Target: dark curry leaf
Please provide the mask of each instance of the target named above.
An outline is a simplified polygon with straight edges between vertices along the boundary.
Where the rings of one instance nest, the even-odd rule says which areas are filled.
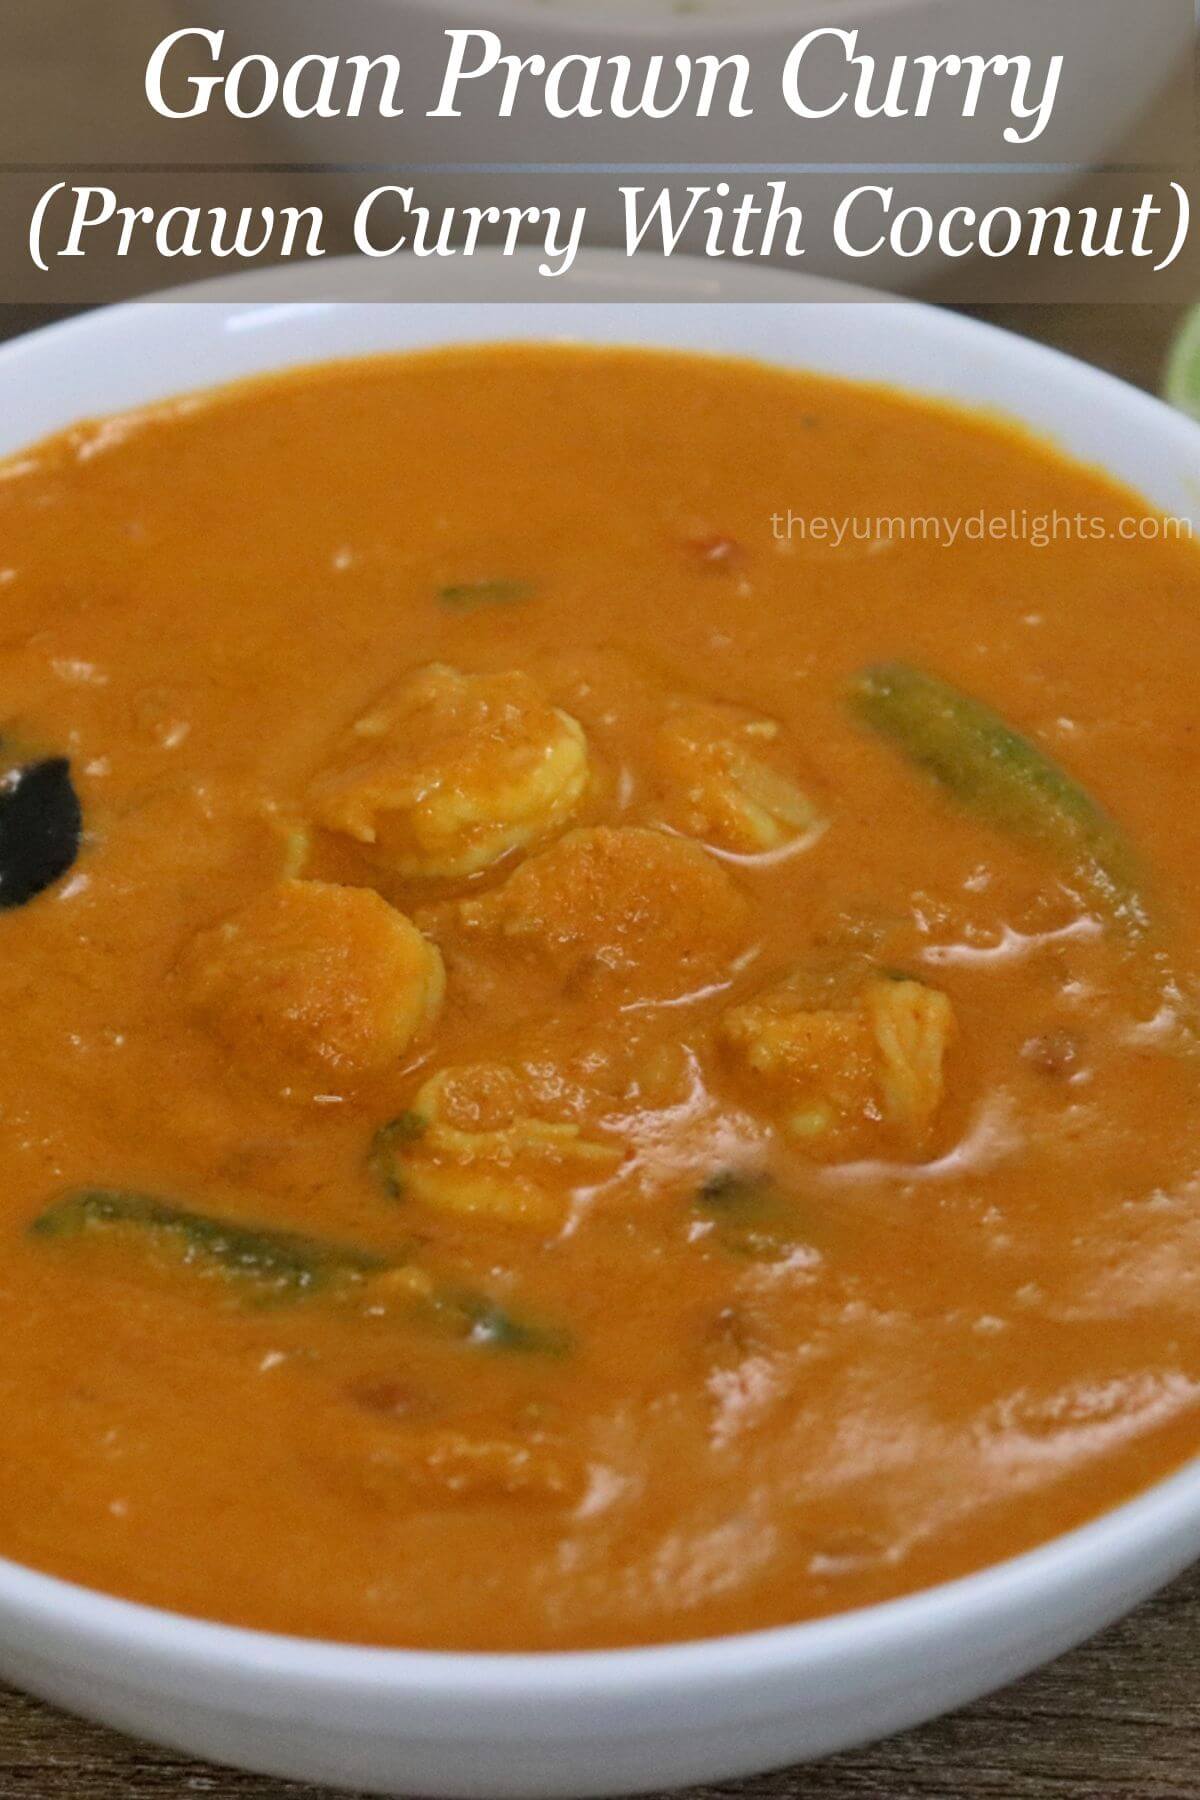
[[[0,781],[0,909],[20,907],[50,887],[72,867],[78,855],[82,829],[82,812],[66,758],[47,759],[12,769]]]

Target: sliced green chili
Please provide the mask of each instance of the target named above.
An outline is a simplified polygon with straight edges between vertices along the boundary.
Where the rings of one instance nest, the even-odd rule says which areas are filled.
[[[388,1258],[363,1249],[336,1244],[297,1232],[245,1224],[200,1213],[149,1194],[96,1188],[74,1191],[57,1200],[31,1224],[35,1236],[55,1238],[131,1228],[175,1243],[186,1260],[205,1260],[229,1275],[291,1297],[362,1279],[393,1266]]]
[[[470,1289],[442,1286],[434,1290],[427,1304],[431,1319],[452,1333],[482,1347],[521,1353],[561,1356],[571,1348],[571,1335],[562,1329],[505,1307],[490,1297]]]
[[[452,610],[469,611],[481,606],[514,604],[530,598],[534,591],[531,583],[516,580],[487,579],[445,586],[438,590],[438,599],[442,605]]]
[[[989,706],[926,671],[898,662],[870,667],[855,678],[850,691],[851,708],[869,727],[896,745],[913,764],[930,774],[948,793],[1013,837],[1048,851],[1104,912],[1136,936],[1148,929],[1148,912],[1139,888],[1137,861],[1120,828],[1079,783],[1032,742],[1014,730]]]
[[[713,1223],[718,1243],[731,1254],[765,1260],[780,1260],[807,1241],[795,1199],[766,1171],[742,1171],[727,1169],[716,1172],[703,1183],[695,1197],[695,1208]]]
[[[67,1239],[99,1232],[139,1231],[168,1241],[179,1249],[186,1263],[204,1263],[268,1296],[292,1301],[325,1291],[339,1297],[355,1293],[365,1309],[372,1302],[374,1279],[411,1265],[407,1251],[391,1256],[290,1231],[256,1226],[203,1214],[152,1195],[121,1190],[94,1188],[73,1191],[56,1200],[30,1224],[31,1235],[45,1239]],[[549,1355],[562,1355],[571,1344],[564,1331],[509,1309],[483,1293],[448,1282],[432,1282],[425,1293],[418,1286],[403,1309],[415,1322],[478,1348]]]
[[[399,1200],[405,1189],[400,1171],[398,1147],[416,1142],[428,1129],[429,1120],[417,1111],[409,1110],[381,1126],[373,1137],[367,1160],[368,1172],[389,1199]]]

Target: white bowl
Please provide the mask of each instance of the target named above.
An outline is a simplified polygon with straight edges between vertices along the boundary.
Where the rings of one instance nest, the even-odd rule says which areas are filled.
[[[625,1651],[502,1656],[361,1649],[252,1633],[134,1606],[0,1560],[0,1674],[73,1710],[162,1743],[250,1769],[381,1792],[474,1797],[608,1795],[735,1776],[819,1755],[912,1725],[1002,1684],[1063,1651],[1137,1603],[1200,1553],[1200,1464],[1194,1463],[1123,1507],[1027,1555],[918,1595],[827,1620],[721,1640]],[[295,275],[277,283],[278,303],[248,307],[236,299],[115,308],[46,330],[0,349],[0,450],[9,451],[78,417],[313,359],[469,340],[562,338],[738,353],[905,388],[1007,413],[1136,488],[1165,512],[1200,514],[1200,428],[1092,368],[955,316],[910,305],[840,305],[829,294],[811,305],[541,305],[536,273],[509,270],[512,292],[525,283],[521,307],[293,303]],[[694,271],[668,264],[654,277],[662,294],[689,294]],[[596,292],[610,291],[626,267],[599,255],[587,263]],[[751,273],[726,282],[726,297],[755,298],[762,281]],[[373,292],[379,271],[346,271],[347,291]]]

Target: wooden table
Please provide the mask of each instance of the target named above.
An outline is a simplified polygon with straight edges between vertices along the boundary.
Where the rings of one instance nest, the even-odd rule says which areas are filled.
[[[1000,1694],[926,1728],[816,1766],[702,1791],[708,1800],[922,1800],[1200,1800],[1200,1568],[1123,1623],[1060,1662]],[[284,1800],[313,1790],[193,1764],[71,1719],[20,1695],[0,1690],[0,1800]],[[1166,307],[1009,306],[986,309],[993,322],[1043,339],[1146,386],[1156,386],[1176,314]],[[0,309],[0,332],[14,332],[36,322],[16,309]]]

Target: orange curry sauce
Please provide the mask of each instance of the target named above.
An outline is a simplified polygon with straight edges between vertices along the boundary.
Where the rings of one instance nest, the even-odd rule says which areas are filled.
[[[1115,536],[1131,497],[1007,429],[881,393],[721,361],[506,347],[324,369],[71,432],[6,467],[0,487],[0,718],[6,767],[68,756],[85,829],[75,866],[35,898],[0,913],[0,1553],[138,1600],[256,1626],[378,1644],[507,1650],[658,1642],[791,1621],[875,1601],[985,1565],[1095,1514],[1177,1465],[1200,1444],[1198,1060],[1189,1015],[1200,933],[1195,672],[1200,666],[1200,560],[1188,546]],[[1100,904],[1053,843],[961,800],[849,703],[859,670],[898,659],[991,706],[1102,805],[1144,876],[1145,929]],[[950,515],[1057,509],[1114,527],[1083,542],[785,541],[771,515]]]

